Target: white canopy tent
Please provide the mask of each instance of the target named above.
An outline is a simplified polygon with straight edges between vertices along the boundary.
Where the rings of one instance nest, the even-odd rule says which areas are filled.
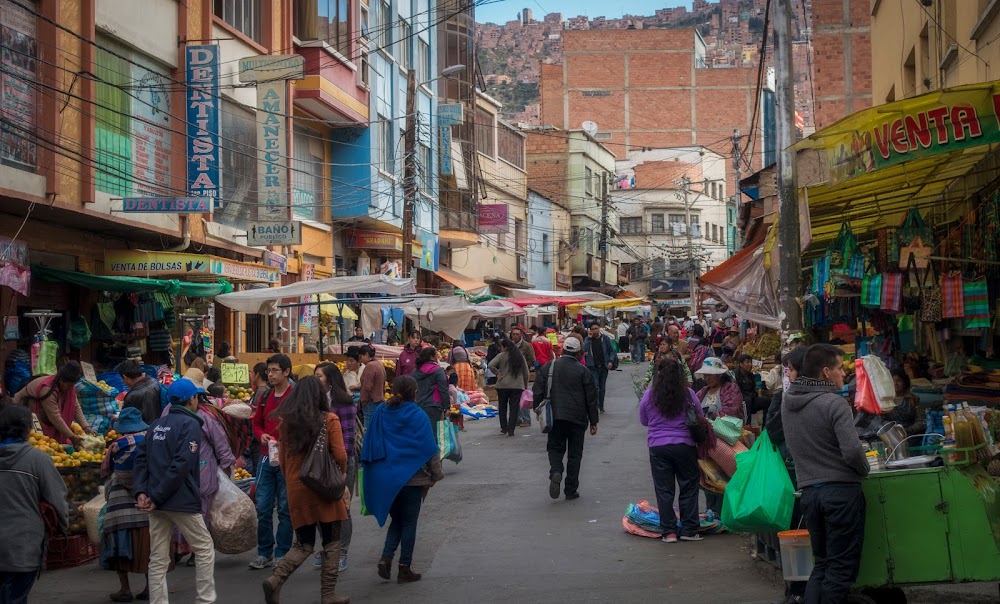
[[[371,275],[367,276],[348,276],[300,282],[279,287],[255,289],[219,295],[215,297],[216,301],[234,310],[247,313],[276,314],[279,302],[284,299],[292,299],[322,294],[342,295],[359,294],[382,294],[396,296],[414,294],[416,291],[414,279],[391,278],[384,275]]]
[[[452,338],[458,339],[462,337],[470,322],[477,318],[499,318],[525,315],[524,309],[498,306],[472,305],[462,296],[439,297],[429,296],[418,296],[407,302],[389,304],[394,308],[403,310],[404,316],[412,320],[422,329],[428,329],[442,332]],[[362,307],[361,319],[363,329],[368,332],[380,329],[382,324],[381,305],[370,304]]]
[[[605,300],[612,299],[608,296],[597,292],[583,291],[561,291],[530,289],[514,289],[512,298],[537,297],[562,298],[576,298],[590,300]]]

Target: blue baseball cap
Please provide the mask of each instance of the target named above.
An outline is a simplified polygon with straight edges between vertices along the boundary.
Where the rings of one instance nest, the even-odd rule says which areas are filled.
[[[175,381],[170,385],[167,391],[167,395],[171,402],[178,401],[188,401],[197,394],[205,393],[204,389],[197,386],[189,379],[183,378]]]

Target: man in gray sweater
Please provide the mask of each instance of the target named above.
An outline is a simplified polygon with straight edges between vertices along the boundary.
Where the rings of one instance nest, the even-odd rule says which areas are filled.
[[[852,412],[847,401],[839,395],[845,381],[841,350],[829,344],[815,344],[806,351],[801,374],[784,394],[781,414],[787,446],[795,463],[798,487],[802,490],[802,504],[812,546],[815,563],[806,591],[805,603],[843,604],[858,574],[863,542],[866,503],[860,482],[870,471],[864,450],[854,428]]]

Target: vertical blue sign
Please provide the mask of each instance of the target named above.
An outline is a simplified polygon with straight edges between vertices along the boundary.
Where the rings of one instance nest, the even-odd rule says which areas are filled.
[[[200,197],[213,197],[215,207],[219,207],[221,185],[219,125],[221,101],[219,95],[219,45],[196,45],[186,47],[186,80],[187,84],[186,105],[187,135],[187,178],[189,195]]]
[[[440,152],[440,175],[449,176],[453,174],[452,151],[452,142],[451,129],[450,125],[442,125],[440,128],[440,140],[439,144]]]

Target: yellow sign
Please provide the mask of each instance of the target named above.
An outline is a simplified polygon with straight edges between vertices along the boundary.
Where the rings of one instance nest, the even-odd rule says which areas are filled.
[[[249,365],[238,363],[222,363],[220,367],[222,375],[222,382],[226,384],[249,384],[250,380]]]
[[[208,256],[195,254],[164,252],[149,252],[130,250],[107,250],[105,254],[105,274],[119,276],[137,276],[182,275],[192,273],[209,273],[210,265]]]

